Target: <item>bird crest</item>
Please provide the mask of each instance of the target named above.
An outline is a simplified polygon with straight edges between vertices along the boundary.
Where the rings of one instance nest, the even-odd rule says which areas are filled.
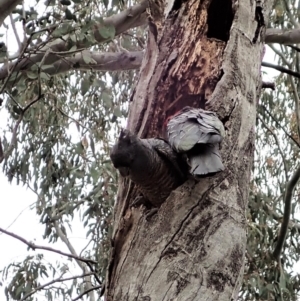
[[[135,137],[128,129],[122,128],[120,133],[119,140],[120,141],[121,141],[129,143],[133,143],[135,141]]]

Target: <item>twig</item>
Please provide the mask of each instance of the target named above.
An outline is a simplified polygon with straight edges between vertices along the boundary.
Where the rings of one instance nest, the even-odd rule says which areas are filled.
[[[100,285],[102,285],[102,282],[98,276],[96,272],[93,268],[93,266],[89,263],[86,264],[89,266],[89,267],[95,278]]]
[[[14,148],[16,144],[17,138],[17,131],[20,124],[23,118],[25,113],[30,107],[44,96],[45,95],[41,94],[34,100],[28,104],[28,105],[23,108],[12,98],[14,101],[19,107],[21,111],[21,114],[20,114],[12,133],[11,143],[6,151],[0,158],[0,163],[2,163],[4,159],[8,157]]]
[[[0,90],[0,94],[2,94],[7,84],[7,83],[9,80],[16,67],[17,66],[19,61],[24,54],[31,41],[32,37],[31,35],[26,42],[21,52],[19,57],[20,59],[14,64],[13,65],[11,69],[11,70],[8,71],[8,74],[3,84],[1,89]]]
[[[285,14],[286,12],[288,16],[290,20],[289,20],[293,25],[294,27],[299,29],[299,24],[290,10],[289,5],[289,1],[284,0],[281,2],[283,2],[285,9]]]
[[[274,91],[275,89],[275,82],[270,82],[262,81],[262,83],[261,87],[264,89],[269,88]]]
[[[85,48],[79,48],[75,50],[69,51],[59,51],[61,52],[56,51],[52,51],[51,48],[48,48],[46,51],[42,50],[34,50],[33,48],[32,52],[38,54],[46,53],[47,51],[51,51],[51,55],[52,54],[62,57],[62,58],[66,56],[71,56],[73,54],[79,53],[84,51],[87,49]]]
[[[70,116],[66,113],[60,108],[56,106],[55,107],[61,114],[74,122],[80,126],[85,129],[86,129],[90,134],[91,130],[85,126],[77,120],[74,118]]]
[[[291,48],[298,52],[300,52],[300,48],[293,45],[286,45],[286,46]]]
[[[38,287],[34,289],[23,297],[20,301],[24,301],[25,300],[29,297],[34,294],[38,291],[41,290],[50,285],[58,282],[62,282],[71,280],[79,278],[82,278],[86,276],[90,276],[94,274],[92,273],[87,273],[89,274],[84,274],[70,277],[66,278],[62,278],[61,279],[62,275],[58,278],[54,279],[51,281],[39,286]]]
[[[14,128],[12,134],[11,142],[8,148],[4,154],[0,157],[0,163],[2,163],[5,158],[9,156],[15,146],[17,139],[17,131],[20,124],[23,118],[23,115],[21,114],[18,119]]]
[[[41,95],[41,90],[42,92],[41,85],[41,68],[44,63],[44,62],[50,51],[50,49],[47,49],[47,50],[44,55],[38,67],[38,95]]]
[[[44,97],[44,94],[40,94],[37,98],[25,106],[23,110],[23,114],[34,104],[42,98]]]
[[[13,233],[3,229],[4,228],[0,228],[0,232],[2,232],[6,234],[19,240],[25,244],[30,248],[34,250],[39,249],[48,251],[52,252],[65,256],[75,259],[82,262],[87,263],[97,264],[97,262],[93,260],[85,258],[84,258],[63,252],[59,250],[54,249],[50,247],[42,246],[40,246],[26,240],[22,237]]]
[[[54,225],[56,229],[57,233],[64,243],[66,243],[66,244],[72,254],[81,258],[81,256],[76,254],[75,250],[72,246],[69,241],[62,232],[58,226],[58,225],[55,221]],[[92,265],[88,262],[86,262],[86,263],[90,269],[90,270],[93,274],[97,282],[101,285],[102,285],[102,282],[98,276]],[[32,191],[39,197],[38,193],[30,187],[30,186],[27,182],[27,187]],[[49,215],[50,219],[54,220],[55,218]],[[89,193],[88,198],[90,194],[91,196],[93,191]],[[80,266],[83,270],[84,270],[84,267]],[[84,200],[82,203],[85,201],[85,198],[82,199]],[[91,243],[89,242],[87,246]],[[76,208],[77,204],[76,206],[73,208]]]
[[[267,45],[283,60],[283,61],[288,67],[290,70],[292,67],[292,66],[287,59],[284,54],[275,47],[274,46],[273,44],[269,44],[271,45]]]
[[[12,96],[8,90],[5,90],[5,92],[13,101],[17,106],[19,108],[22,110],[23,110],[22,106],[18,103],[14,97]]]
[[[3,148],[1,138],[0,136],[0,158],[2,158],[4,154],[3,152]]]
[[[54,224],[55,229],[58,236],[66,245],[69,250],[73,255],[78,257],[76,251],[65,234],[63,232],[56,221],[52,224]],[[86,266],[79,261],[77,261],[78,264],[81,269],[82,269],[83,273],[87,273],[88,271]],[[86,284],[88,289],[91,288],[91,279],[89,275],[88,277],[86,277],[87,282]],[[90,298],[91,300],[95,300],[94,294],[91,290]],[[93,269],[89,263],[86,263],[91,270],[93,271]],[[102,284],[100,280],[99,278],[100,283]],[[96,278],[97,280],[98,282],[98,278]]]
[[[273,219],[279,222],[281,222],[283,220],[283,216],[280,215],[272,209],[272,207],[266,203],[263,203],[263,208],[266,212],[267,210],[268,215],[271,215]],[[299,232],[300,230],[300,224],[294,221],[289,220],[289,228],[293,228],[298,230]]]
[[[15,26],[15,22],[13,21],[12,14],[9,15],[10,19],[10,20],[13,30],[18,46],[18,52],[20,51],[22,46],[21,43],[17,30]]]
[[[101,298],[104,294],[105,292],[105,285],[106,287],[105,282],[104,280],[101,290],[100,295]]]
[[[17,138],[17,131],[20,124],[24,116],[24,115],[29,108],[38,101],[44,96],[41,92],[41,88],[40,77],[39,80],[39,89],[37,98],[28,104],[23,108],[22,107],[7,90],[6,92],[17,105],[21,110],[21,114],[20,114],[15,126],[13,130],[11,141],[11,142],[7,150],[4,154],[2,153],[0,157],[0,163],[2,163],[5,158],[8,157],[14,148],[16,144]],[[13,67],[9,73],[0,91],[0,95],[3,92],[6,85],[10,77],[14,70],[14,69],[18,62],[17,63],[13,65]],[[31,40],[32,35],[31,35],[23,49],[21,54],[20,57],[22,57]],[[41,63],[42,64],[43,63],[46,56],[47,56],[48,52],[46,52]]]
[[[298,139],[300,139],[300,102],[298,93],[297,88],[292,77],[290,77],[290,81],[293,89],[294,99],[295,105],[295,109],[297,125],[297,129]]]
[[[280,257],[284,243],[285,243],[286,235],[288,230],[290,219],[291,207],[291,203],[294,190],[295,187],[300,177],[300,167],[299,165],[297,169],[286,186],[286,190],[284,200],[284,210],[283,219],[280,230],[277,242],[277,244],[273,252],[273,255],[275,259],[279,262],[280,262]]]
[[[271,113],[264,105],[260,105],[261,108],[268,113],[268,114],[272,119],[284,132],[300,149],[300,145],[297,140],[293,138],[290,134],[288,134],[284,127],[281,125]]]
[[[300,73],[294,71],[283,67],[281,66],[275,65],[270,63],[264,62],[263,61],[261,65],[265,67],[272,68],[279,71],[290,75],[295,77],[300,78]]]
[[[142,49],[146,48],[145,47],[145,41],[142,40],[142,38],[135,36],[127,32],[123,33],[123,35],[125,35],[137,40],[138,44],[141,48]]]
[[[92,291],[99,289],[103,288],[101,287],[103,286],[96,286],[94,287],[93,287],[85,291],[78,296],[74,299],[72,299],[72,301],[76,301],[80,299],[85,295]]]
[[[18,219],[24,212],[34,204],[36,203],[34,201],[34,203],[27,206],[22,210],[21,210],[17,216],[15,218],[6,228],[7,229],[9,229]]]
[[[258,114],[257,116],[258,118],[263,125],[271,134],[275,140],[278,147],[278,149],[281,155],[283,162],[285,174],[285,179],[287,182],[288,176],[288,171],[285,158],[283,153],[280,147],[279,141],[277,136],[274,132],[265,122]]]

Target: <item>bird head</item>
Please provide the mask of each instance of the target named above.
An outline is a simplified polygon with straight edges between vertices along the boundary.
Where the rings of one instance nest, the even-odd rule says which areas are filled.
[[[110,157],[115,168],[119,170],[120,174],[124,177],[128,176],[130,172],[130,167],[135,157],[135,153],[134,144],[137,139],[137,137],[128,130],[126,129],[122,129],[119,136],[118,140],[114,146],[113,147],[110,153]]]

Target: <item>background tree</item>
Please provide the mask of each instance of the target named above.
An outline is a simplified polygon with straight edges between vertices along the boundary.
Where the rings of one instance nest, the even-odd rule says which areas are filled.
[[[1,133],[0,156],[4,172],[10,181],[25,184],[37,194],[36,211],[45,227],[44,238],[52,243],[61,240],[68,246],[71,255],[77,262],[84,275],[72,276],[59,265],[48,265],[41,254],[8,265],[2,272],[3,278],[10,280],[5,292],[10,298],[36,300],[35,292],[41,292],[50,300],[55,297],[74,298],[87,293],[92,301],[101,291],[109,256],[112,221],[112,208],[117,188],[117,176],[108,159],[109,145],[127,114],[130,96],[136,80],[134,71],[140,67],[146,42],[145,31],[147,25],[146,2],[132,3],[77,1],[47,1],[32,8],[25,4],[17,6],[20,1],[2,0],[0,6],[2,28],[9,26],[15,33],[18,49],[12,48],[10,42],[1,44],[1,113],[8,114],[7,124]],[[246,252],[246,268],[240,298],[248,300],[290,299],[296,300],[299,289],[299,277],[293,266],[299,259],[297,207],[298,189],[290,200],[285,188],[292,190],[289,180],[298,178],[297,168],[299,140],[298,47],[290,45],[299,43],[298,7],[296,2],[276,1],[270,16],[271,28],[266,31],[265,41],[276,55],[278,65],[261,63],[283,72],[276,78],[276,91],[267,90],[258,102],[256,131],[256,154],[252,180],[248,214],[248,242]],[[245,49],[248,31],[237,26],[237,32],[222,31],[223,35],[217,36],[220,24],[213,21],[222,17],[206,18],[202,15],[209,6],[208,16],[218,10],[207,2],[197,10],[188,9],[197,2],[190,1],[186,3],[177,2],[170,8],[172,12],[163,31],[155,19],[156,27],[150,22],[150,29],[158,28],[158,36],[150,30],[147,50],[133,98],[129,127],[144,137],[160,134],[157,130],[165,117],[179,107],[183,96],[188,103],[202,105],[210,98],[209,107],[216,111],[227,127],[227,136],[222,147],[225,162],[234,170],[245,158],[241,156],[232,165],[229,151],[234,144],[228,144],[234,137],[231,133],[245,122],[237,108],[243,107],[245,96],[252,100],[250,108],[254,106],[257,93],[252,87],[258,75],[261,58],[259,45],[264,24],[260,24],[260,5],[251,7],[249,14],[257,21],[251,30],[262,29],[249,47],[256,50],[247,59],[253,58],[253,67],[238,73],[241,62],[229,61],[223,71],[234,75],[233,98],[240,101],[228,106],[229,92],[217,95],[218,89],[211,95],[222,73],[220,68],[222,56],[238,51],[230,48],[230,38],[235,35]],[[129,234],[147,227],[149,245],[154,235],[174,231],[176,224],[169,221],[166,211],[174,210],[177,223],[195,201],[193,196],[187,204],[180,202],[177,194],[193,188],[193,183],[189,182],[171,196],[152,223],[146,224],[141,217],[142,209],[122,211],[117,207],[114,237],[116,249],[125,246],[118,254],[124,256],[130,235],[123,241],[116,239],[120,212],[127,212],[126,217],[131,227]],[[185,254],[174,263],[179,247],[170,244],[163,255],[160,264],[172,262],[173,272],[168,274],[170,281],[178,290],[170,289],[169,294],[184,294],[186,288],[192,285],[192,275],[180,278],[179,267],[184,264]],[[82,252],[73,248],[67,237],[68,229],[78,212],[84,212],[82,219],[91,245]],[[130,271],[131,294],[149,294],[149,288],[137,289],[138,281],[133,279],[138,270],[147,273],[157,255],[155,250],[143,266],[140,258],[138,262],[141,266]],[[122,282],[116,280],[118,261],[112,261],[107,292],[116,298]],[[233,10],[227,1],[226,25],[230,28],[233,12],[242,12],[244,4],[241,0]],[[230,280],[222,278],[219,271],[211,275],[212,284],[209,288],[219,288]],[[169,45],[168,33],[172,33],[171,20],[181,29],[174,38],[183,37],[175,44]],[[194,232],[188,227],[183,227],[187,232],[182,236],[196,242]],[[183,39],[190,37],[191,30],[197,37],[195,46]],[[140,114],[147,101],[155,105],[144,115]],[[183,30],[181,19],[189,14],[193,16]],[[212,180],[232,179],[225,171]],[[210,245],[212,250],[218,250],[224,239]],[[207,209],[201,210],[192,221],[200,220]],[[251,167],[247,154],[241,168]],[[288,233],[279,234],[281,225],[287,225]],[[269,3],[263,4],[263,13],[267,15]],[[199,243],[197,252],[203,255],[205,250]],[[156,45],[167,45],[159,53]],[[166,226],[162,232],[158,232],[157,225]],[[199,26],[193,26],[196,19],[202,21]],[[78,132],[81,138],[76,141],[74,132]],[[57,286],[70,278],[66,286]],[[158,106],[164,99],[164,104],[160,112]],[[199,185],[206,185],[209,180],[202,180]],[[168,107],[175,98],[177,105]],[[245,232],[244,227],[240,227],[242,238]],[[281,253],[277,246],[284,242]],[[159,295],[158,285],[152,288]],[[245,80],[247,85],[241,89],[241,85]],[[151,115],[153,123],[146,122]],[[48,279],[51,271],[53,283]],[[243,22],[251,22],[248,16]],[[192,61],[200,62],[192,67]],[[226,83],[226,75],[220,80]],[[250,89],[253,95],[244,93]],[[210,207],[207,199],[204,207]],[[242,254],[237,252],[236,257],[241,258]],[[285,217],[292,215],[291,222]],[[245,186],[250,181],[245,177]],[[142,79],[148,86],[146,91]],[[227,189],[235,186],[231,182]],[[122,272],[122,278],[129,274]]]

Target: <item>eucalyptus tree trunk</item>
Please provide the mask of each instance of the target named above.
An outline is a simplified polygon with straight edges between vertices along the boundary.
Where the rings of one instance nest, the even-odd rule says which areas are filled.
[[[196,181],[191,179],[173,191],[159,209],[157,214],[147,221],[143,207],[131,209],[130,205],[137,193],[133,184],[126,180],[121,181],[115,209],[112,256],[108,271],[106,283],[106,300],[235,300],[239,291],[243,275],[246,241],[246,216],[251,168],[253,163],[256,109],[256,103],[260,93],[261,82],[260,71],[265,27],[272,4],[272,0],[258,1],[240,0],[233,3],[227,0],[179,0],[173,1],[169,0],[165,9],[165,16],[160,24],[149,21],[148,43],[138,82],[132,98],[128,123],[128,128],[143,138],[163,136],[163,124],[166,118],[187,105],[215,111],[224,124],[226,131],[226,136],[221,146],[221,153],[226,170],[216,175]]]

